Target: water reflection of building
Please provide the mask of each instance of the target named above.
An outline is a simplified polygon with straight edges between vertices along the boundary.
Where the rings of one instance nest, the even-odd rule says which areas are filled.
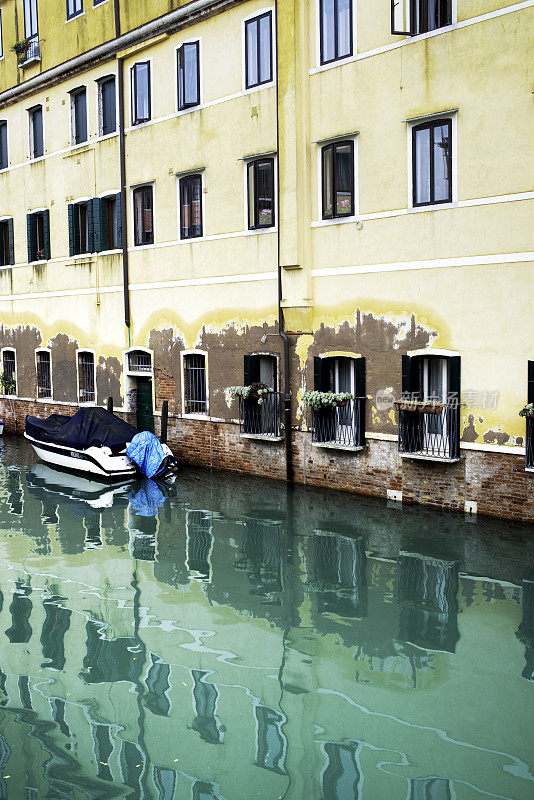
[[[284,532],[282,527],[279,523],[255,518],[243,518],[242,556],[235,561],[235,569],[246,573],[251,586],[250,593],[258,597],[261,603],[267,605],[281,605],[283,600],[282,595],[284,589],[283,582],[283,562]]]
[[[402,606],[400,621],[399,638],[425,649],[454,652],[459,636],[457,621],[458,605],[457,598],[459,586],[459,564],[416,553],[400,553],[398,557],[398,567],[397,584],[398,601]]]
[[[186,513],[186,565],[190,579],[198,580],[209,583],[212,579],[211,555],[213,547],[212,521],[210,512],[202,510],[191,510]]]
[[[524,579],[522,593],[522,620],[517,633],[518,637],[525,645],[525,665],[522,674],[523,677],[534,682],[534,571],[532,571],[527,578]]]
[[[308,576],[307,580],[308,586],[314,590],[318,618],[325,614],[331,614],[347,617],[363,618],[367,613],[366,556],[364,539],[356,539],[316,530],[314,534],[309,540],[308,552],[310,557],[307,566]]]
[[[322,800],[345,800],[349,798],[353,800],[361,800],[362,796],[361,791],[363,787],[363,776],[359,760],[359,755],[361,751],[361,744],[355,742],[337,743],[326,742],[322,744],[322,748],[326,762],[321,774]]]

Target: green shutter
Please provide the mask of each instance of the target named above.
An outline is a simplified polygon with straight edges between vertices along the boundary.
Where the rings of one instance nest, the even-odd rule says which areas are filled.
[[[411,357],[403,354],[402,359],[402,394],[408,394],[421,395],[422,389],[422,379],[421,375],[422,361],[421,357]]]
[[[122,248],[122,212],[121,197],[121,193],[117,193],[116,212],[116,228],[117,248]]]
[[[411,357],[407,355],[402,355],[402,395],[411,393]]]
[[[9,219],[7,225],[8,223],[8,237],[9,259],[9,263],[14,266],[15,262],[14,249],[14,234],[13,219]]]
[[[356,397],[366,398],[366,361],[365,357],[361,357],[356,360],[355,367],[355,391]],[[366,401],[361,401],[360,409],[358,437],[357,441],[359,445],[363,445],[365,440],[366,414]]]
[[[80,254],[81,248],[80,216],[79,209],[77,205],[73,205],[73,254],[76,255]]]
[[[452,403],[456,402],[460,403],[461,379],[461,359],[458,355],[449,359],[449,393]]]
[[[75,254],[74,231],[74,207],[71,203],[68,206],[68,220],[69,242],[69,256],[71,257]]]
[[[253,382],[252,374],[253,374],[253,363],[254,356],[246,355],[244,357],[244,386],[250,386]]]
[[[44,251],[44,256],[45,260],[49,260],[51,257],[50,229],[50,218],[49,211],[48,209],[42,212],[43,224]]]
[[[534,361],[528,361],[528,391],[527,398],[529,403],[534,403]]]
[[[92,206],[93,226],[93,244],[94,252],[98,253],[104,249],[102,239],[102,230],[101,207],[103,205],[100,198],[93,198],[90,204]]]
[[[28,262],[32,262],[36,260],[37,242],[37,227],[35,214],[27,214],[27,240],[28,258]]]
[[[90,199],[87,203],[87,210],[88,248],[88,252],[90,253],[94,252],[94,224],[93,203]]]

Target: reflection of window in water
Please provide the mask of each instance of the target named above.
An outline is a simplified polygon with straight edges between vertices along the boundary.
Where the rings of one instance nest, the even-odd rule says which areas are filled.
[[[257,724],[256,733],[257,737],[255,765],[281,774],[286,774],[285,759],[287,748],[287,741],[282,729],[284,718],[280,713],[269,707],[258,705],[255,709],[256,720]]]
[[[131,557],[134,559],[155,562],[156,548],[156,540],[155,535],[146,534],[139,531],[130,531],[130,548]]]
[[[177,776],[174,770],[155,765],[153,768],[153,780],[157,790],[158,790],[158,796],[157,800],[174,800],[177,781]]]
[[[101,518],[100,514],[93,514],[95,515],[88,516],[84,518],[84,525],[86,533],[84,545],[86,549],[97,549],[102,547],[103,545],[101,529]]]
[[[323,800],[361,800],[360,789],[362,781],[362,777],[358,760],[358,756],[361,746],[356,743],[339,744],[335,743],[324,743],[323,749],[327,759],[327,763],[322,775]]]
[[[2,695],[2,699],[0,701],[0,705],[4,706],[8,703],[8,698],[6,686],[7,682],[7,677],[5,673],[0,669],[0,694]],[[0,612],[2,605],[0,601]]]
[[[324,535],[316,534],[310,539],[311,557],[308,572],[309,576],[308,583],[316,592],[318,613],[334,613],[342,616],[355,617],[364,617],[367,611],[366,570],[366,554],[363,540],[333,535]]]
[[[86,625],[87,639],[86,644],[87,652],[82,665],[88,671],[80,673],[85,683],[92,684],[106,682],[126,681],[134,683],[138,681],[142,668],[142,659],[140,658],[138,641],[134,638],[120,637],[109,640],[102,638],[106,625],[102,623],[89,620]]]
[[[50,500],[42,500],[41,503],[42,510],[41,513],[41,520],[43,524],[57,524],[59,521],[57,510],[57,504]]]
[[[29,676],[23,675],[18,676],[18,688],[20,700],[22,707],[28,710],[33,710],[33,706],[31,697],[30,684]]]
[[[199,510],[187,511],[186,522],[187,541],[186,548],[186,565],[191,579],[200,580],[211,582],[212,569],[211,564],[211,554],[213,546],[212,524],[210,512]]]
[[[63,670],[65,663],[65,658],[64,637],[70,626],[71,611],[61,606],[60,603],[67,598],[53,597],[42,602],[45,610],[45,620],[43,624],[40,641],[42,646],[43,658],[47,660],[41,666],[59,670]]]
[[[260,596],[265,604],[279,605],[282,601],[283,583],[282,575],[283,559],[283,546],[284,540],[281,526],[262,520],[245,518],[242,549],[244,557],[235,564],[237,569],[246,571],[252,586],[251,594]]]
[[[50,702],[51,706],[51,712],[52,718],[59,728],[62,733],[68,738],[70,738],[71,734],[70,730],[66,722],[66,704],[65,700],[58,698],[51,698]]]
[[[123,783],[132,788],[137,789],[141,792],[141,779],[144,771],[145,757],[138,745],[130,741],[123,740],[120,755],[120,764]]]
[[[146,679],[147,693],[144,700],[146,706],[153,713],[160,716],[169,716],[170,708],[170,702],[166,694],[170,688],[170,666],[153,653],[151,653],[151,665]]]
[[[459,563],[429,557],[419,554],[400,553],[398,557],[397,591],[399,603],[403,604],[400,619],[400,639],[417,645],[426,649],[454,652],[459,636],[457,624],[457,598],[459,587]]]
[[[201,738],[208,743],[217,744],[222,741],[222,734],[220,730],[218,719],[216,715],[218,696],[218,691],[215,685],[204,680],[208,673],[203,671],[196,670],[192,670],[194,708],[196,716],[192,724],[193,729],[198,732]]]
[[[451,800],[457,796],[453,793],[452,782],[446,779],[440,778],[429,778],[427,779],[410,779],[410,792],[408,796],[408,800]]]
[[[94,745],[94,749],[97,766],[97,774],[100,779],[112,782],[113,778],[109,765],[109,760],[113,750],[113,742],[111,732],[111,727],[103,724],[93,723],[92,728],[92,734]]]
[[[11,753],[11,750],[5,737],[0,733],[0,771],[5,769],[6,766]],[[0,773],[0,800],[7,800],[8,796],[6,782]]]
[[[517,636],[525,646],[525,657],[526,663],[522,673],[523,677],[534,682],[534,573],[523,580],[522,595],[522,620],[517,632]]]
[[[28,643],[32,634],[32,629],[29,623],[29,619],[32,611],[32,603],[28,596],[31,592],[31,587],[20,582],[17,582],[10,609],[12,620],[12,626],[6,631],[6,635],[11,643]]]
[[[23,512],[23,494],[20,481],[20,475],[18,471],[9,469],[7,475],[5,485],[8,495],[8,502],[10,513],[21,516]]]
[[[213,784],[205,781],[196,781],[192,788],[192,800],[223,800],[222,796],[219,792],[217,787]]]

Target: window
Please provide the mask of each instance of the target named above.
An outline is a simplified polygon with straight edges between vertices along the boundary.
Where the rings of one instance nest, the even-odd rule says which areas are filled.
[[[193,175],[181,178],[179,183],[180,193],[180,239],[186,239],[196,238],[203,236],[202,205],[202,175]]]
[[[413,206],[433,205],[434,204],[452,202],[452,119],[439,119],[414,126],[412,130],[412,161],[413,183]]]
[[[68,206],[69,243],[69,255],[72,256],[94,252],[94,228],[93,205],[92,200],[75,203]]]
[[[337,218],[354,215],[354,141],[347,141],[324,146],[321,151],[322,179],[322,215],[323,219]]]
[[[102,198],[94,198],[93,203],[94,235],[94,250],[98,252],[116,249],[122,247],[121,201],[121,193]]]
[[[133,193],[134,229],[134,242],[135,246],[149,245],[154,243],[153,217],[153,190],[152,186],[143,186],[135,189]]]
[[[103,78],[99,83],[99,132],[101,136],[106,136],[116,131],[116,102],[115,77]]]
[[[0,58],[4,57],[3,56],[3,43],[2,22],[2,11],[0,8]]]
[[[274,391],[277,391],[277,358],[273,355],[244,355],[244,386],[249,386],[254,383],[259,382],[264,384]]]
[[[255,229],[271,227],[275,225],[274,180],[274,158],[268,158],[251,161],[247,164],[248,204],[248,224],[250,230]]]
[[[4,381],[3,391],[5,395],[9,395],[16,396],[17,392],[16,367],[16,353],[14,349],[4,349],[2,355],[2,366]]]
[[[133,350],[128,353],[128,369],[129,373],[145,373],[152,374],[152,358],[149,352],[138,350]]]
[[[282,396],[277,390],[277,358],[273,355],[258,355],[244,355],[244,386],[260,383],[272,390],[261,397],[261,403],[258,402],[257,395],[246,398],[239,397],[239,410],[240,434],[279,438],[281,434],[281,417],[282,407],[281,400]]]
[[[151,117],[150,67],[150,62],[146,61],[135,64],[131,70],[132,113],[132,125],[137,125],[149,121]]]
[[[77,145],[87,141],[87,110],[86,89],[83,87],[70,93],[71,101],[71,118],[72,144]]]
[[[50,352],[45,350],[36,351],[36,364],[37,386],[37,399],[46,399],[52,397],[51,366],[51,361]]]
[[[321,65],[350,56],[353,51],[353,37],[352,0],[320,0],[320,49]]]
[[[206,358],[205,354],[195,353],[183,355],[184,375],[184,414],[194,414],[207,415],[208,406],[207,401]]]
[[[281,774],[286,774],[285,763],[285,758],[287,747],[287,742],[282,729],[285,720],[278,711],[269,707],[258,705],[255,709],[257,728],[256,751],[255,762],[256,766]]]
[[[218,691],[215,685],[206,681],[207,672],[198,670],[192,670],[194,706],[196,717],[192,723],[193,730],[197,731],[202,739],[207,742],[213,744],[217,744],[221,742],[223,737],[219,728],[219,722],[216,714],[218,697]]]
[[[51,256],[50,247],[50,233],[49,210],[44,211],[34,212],[27,215],[27,235],[28,257],[29,263],[37,261],[49,260]]]
[[[39,57],[38,23],[37,4],[37,0],[24,0],[24,21],[25,39],[29,42],[29,46],[26,52],[26,60]]]
[[[366,366],[365,357],[353,358],[348,355],[338,357],[314,357],[314,387],[316,391],[324,392],[345,393],[353,395],[354,399],[348,399],[344,405],[316,410],[312,408],[312,441],[316,443],[329,444],[333,446],[360,447],[365,444],[365,406],[366,384]]]
[[[177,51],[177,71],[178,93],[178,110],[183,110],[200,104],[200,76],[199,53],[199,41],[189,43],[184,43]]]
[[[38,105],[29,110],[30,140],[30,159],[36,159],[44,155],[43,115],[42,106]]]
[[[83,351],[78,351],[78,397],[79,403],[94,403],[96,398],[95,389],[95,360],[93,352]]]
[[[8,138],[7,134],[8,130],[6,121],[0,121],[0,169],[6,169],[9,163],[8,156]]]
[[[360,791],[363,783],[363,778],[358,760],[358,756],[361,746],[353,743],[325,743],[323,746],[325,754],[328,760],[326,767],[322,772],[322,797],[340,800],[345,797],[352,797],[356,800],[362,796]]]
[[[391,30],[394,35],[416,35],[429,32],[452,24],[452,0],[391,0]]]
[[[0,266],[6,266],[14,264],[14,245],[13,222],[12,218],[7,220],[0,221]]]
[[[245,22],[245,56],[246,88],[248,89],[262,84],[271,82],[273,78],[272,39],[272,15],[270,11]]]
[[[70,19],[83,13],[83,0],[67,0],[67,19]]]

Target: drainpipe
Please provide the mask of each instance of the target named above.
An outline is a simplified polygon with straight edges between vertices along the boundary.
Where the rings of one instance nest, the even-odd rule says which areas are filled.
[[[290,483],[294,481],[292,445],[291,394],[290,365],[290,355],[289,340],[285,330],[284,315],[282,305],[283,294],[281,256],[280,174],[280,136],[279,113],[279,69],[278,0],[275,0],[275,25],[276,77],[276,141],[277,157],[276,161],[277,167],[277,213],[278,217],[277,234],[277,269],[278,291],[278,335],[282,338],[284,353],[284,415],[285,437],[286,467],[286,480]]]
[[[125,144],[125,120],[124,97],[124,63],[123,58],[118,58],[118,100],[120,167],[121,221],[122,245],[123,277],[124,321],[128,331],[129,347],[130,345],[130,332],[131,322],[129,288],[129,266],[128,243],[127,205],[126,190],[126,167]],[[119,0],[114,0],[115,30],[116,39],[120,37],[120,11]]]

